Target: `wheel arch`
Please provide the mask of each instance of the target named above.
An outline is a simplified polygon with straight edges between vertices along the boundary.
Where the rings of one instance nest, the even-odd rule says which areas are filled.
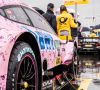
[[[28,43],[31,47],[34,52],[38,65],[41,65],[41,58],[40,53],[39,46],[35,37],[33,36],[35,35],[30,34],[32,33],[26,32],[21,35],[19,36],[21,37],[17,37],[19,38],[15,41],[17,42],[22,41]]]

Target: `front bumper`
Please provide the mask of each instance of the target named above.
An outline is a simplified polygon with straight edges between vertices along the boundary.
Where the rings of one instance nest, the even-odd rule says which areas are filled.
[[[80,47],[78,48],[78,52],[96,52],[100,50],[100,46],[96,46],[98,47]]]

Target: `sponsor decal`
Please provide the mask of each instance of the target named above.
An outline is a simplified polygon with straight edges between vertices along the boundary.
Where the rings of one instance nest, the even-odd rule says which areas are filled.
[[[29,48],[25,47],[27,48],[22,48],[24,49],[20,51],[17,57],[18,61],[19,62],[24,54],[28,52],[30,52],[34,57],[34,55],[33,51]]]
[[[39,37],[39,41],[40,47],[41,49],[45,49],[45,43],[43,37]]]
[[[34,32],[28,28],[24,26],[22,26],[21,29],[24,29],[32,33],[36,39],[39,45],[41,50],[45,49],[49,50],[54,49],[54,42],[52,36],[46,33],[38,32],[39,31],[34,31]]]
[[[38,41],[40,45],[40,46],[41,49],[45,49],[49,50],[54,49],[53,37],[52,39],[51,35],[45,33],[45,34],[41,32],[36,32],[36,34],[37,34],[39,39],[38,40]]]
[[[88,4],[89,2],[89,0],[64,0],[64,5],[67,6],[78,4]]]
[[[56,66],[61,64],[61,60],[60,56],[58,56],[55,61],[55,64]]]
[[[42,83],[43,90],[49,88],[53,86],[53,81],[51,80],[49,80]]]
[[[55,39],[54,44],[55,48],[58,49],[60,48],[60,41],[56,40]]]

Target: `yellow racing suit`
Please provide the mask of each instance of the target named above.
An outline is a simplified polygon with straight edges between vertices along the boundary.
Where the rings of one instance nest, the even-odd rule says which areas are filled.
[[[58,37],[62,40],[66,40],[66,36],[61,36],[60,33],[61,30],[67,30],[68,32],[68,40],[72,40],[71,33],[71,27],[76,28],[77,28],[77,25],[74,21],[74,19],[71,14],[70,14],[65,11],[64,11],[59,15],[57,17],[57,29]]]

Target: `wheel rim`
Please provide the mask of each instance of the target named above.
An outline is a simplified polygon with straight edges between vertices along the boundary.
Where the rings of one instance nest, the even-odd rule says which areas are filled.
[[[17,90],[36,90],[37,84],[36,80],[37,81],[36,79],[37,78],[36,75],[37,77],[36,69],[36,65],[34,64],[36,64],[34,59],[33,58],[30,54],[28,54],[24,56],[21,61],[19,65],[18,66],[17,80],[16,84],[17,88]]]

